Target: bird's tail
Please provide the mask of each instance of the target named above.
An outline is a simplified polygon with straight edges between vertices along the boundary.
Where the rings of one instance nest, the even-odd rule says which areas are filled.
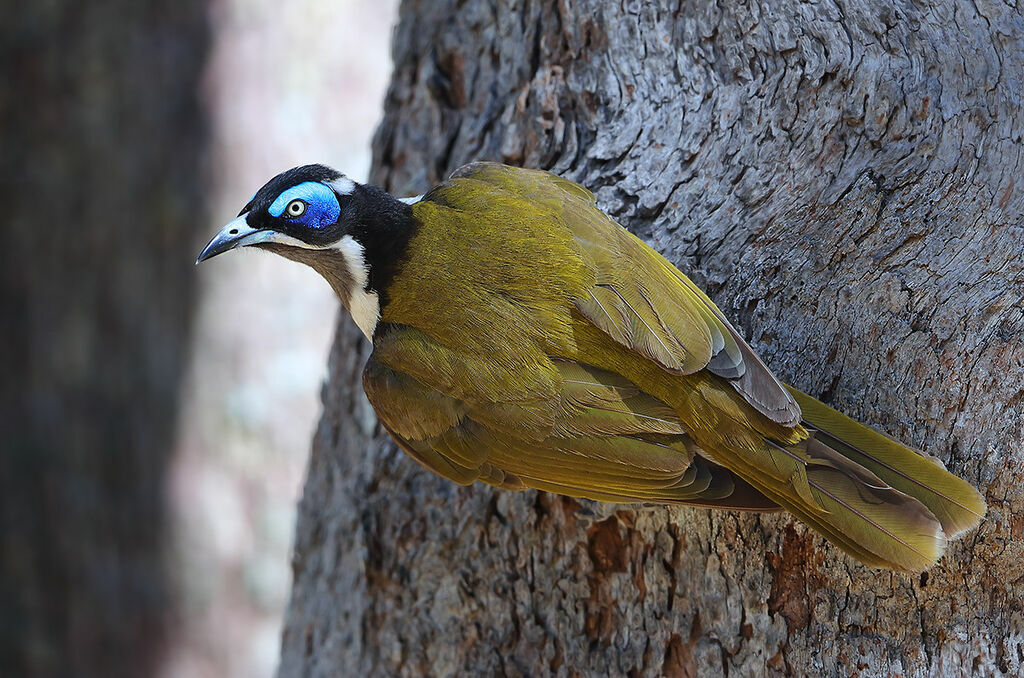
[[[933,565],[941,556],[948,540],[976,526],[985,513],[986,507],[982,496],[967,482],[947,471],[940,462],[916,452],[834,410],[808,395],[790,388],[802,411],[804,425],[812,435],[797,453],[807,461],[803,466],[805,475],[794,485],[807,489],[795,497],[777,496],[773,498],[848,553],[870,565],[908,571],[920,571]],[[795,451],[779,448],[782,454],[794,455]]]

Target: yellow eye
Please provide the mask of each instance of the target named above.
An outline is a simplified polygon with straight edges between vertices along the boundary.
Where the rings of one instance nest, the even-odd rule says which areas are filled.
[[[304,201],[296,199],[289,203],[286,208],[286,212],[289,217],[300,217],[306,210],[306,204]]]

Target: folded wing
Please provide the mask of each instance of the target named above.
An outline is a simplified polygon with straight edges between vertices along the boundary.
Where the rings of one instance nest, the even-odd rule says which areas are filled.
[[[770,510],[778,507],[729,471],[696,454],[696,450],[673,410],[640,390],[618,375],[569,361],[553,360],[560,388],[552,397],[529,397],[516,400],[471,402],[442,393],[395,367],[410,359],[405,348],[419,341],[413,328],[387,327],[363,373],[364,390],[385,428],[410,455],[438,474],[465,485],[478,480],[510,489],[536,488],[578,497],[617,502],[666,502]],[[420,375],[434,383],[439,377]]]
[[[596,283],[587,296],[576,301],[577,309],[591,322],[621,344],[636,351],[674,373],[689,374],[704,369],[722,377],[757,410],[780,425],[795,426],[800,422],[800,406],[701,290],[659,254],[597,209],[594,194],[577,184],[547,172],[514,168],[494,163],[473,163],[457,170],[450,180],[486,183],[548,207],[563,218],[590,269],[596,274]]]

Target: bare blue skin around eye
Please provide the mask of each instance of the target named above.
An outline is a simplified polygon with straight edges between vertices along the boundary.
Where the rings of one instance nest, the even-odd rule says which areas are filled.
[[[279,195],[271,205],[267,212],[272,216],[280,217],[284,214],[284,210],[290,202],[297,199],[306,202],[306,211],[299,217],[295,218],[285,216],[288,220],[315,229],[323,228],[335,223],[340,215],[340,206],[336,195],[332,189],[323,183],[315,182],[304,182],[286,190]]]

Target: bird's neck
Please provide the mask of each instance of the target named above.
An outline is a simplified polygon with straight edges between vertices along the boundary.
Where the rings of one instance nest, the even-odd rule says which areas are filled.
[[[343,258],[349,279],[332,281],[332,286],[360,329],[371,341],[381,315],[381,309],[388,303],[388,289],[397,272],[404,262],[409,243],[418,228],[411,207],[375,186],[360,186],[351,203],[354,212],[350,222],[354,224],[351,235],[346,236],[334,247]]]
[[[407,257],[407,251],[410,241],[418,229],[411,206],[399,200],[376,186],[360,186],[358,202],[355,207],[357,211],[354,219],[353,236],[363,248],[363,256],[368,272],[367,289],[379,294],[382,306],[386,303],[388,288]]]
[[[327,246],[306,248],[270,243],[261,244],[262,248],[311,267],[327,281],[361,330],[371,342],[383,308],[387,304],[389,286],[405,260],[409,242],[418,229],[411,207],[375,186],[356,185],[345,201],[343,218],[352,227],[339,240]]]

